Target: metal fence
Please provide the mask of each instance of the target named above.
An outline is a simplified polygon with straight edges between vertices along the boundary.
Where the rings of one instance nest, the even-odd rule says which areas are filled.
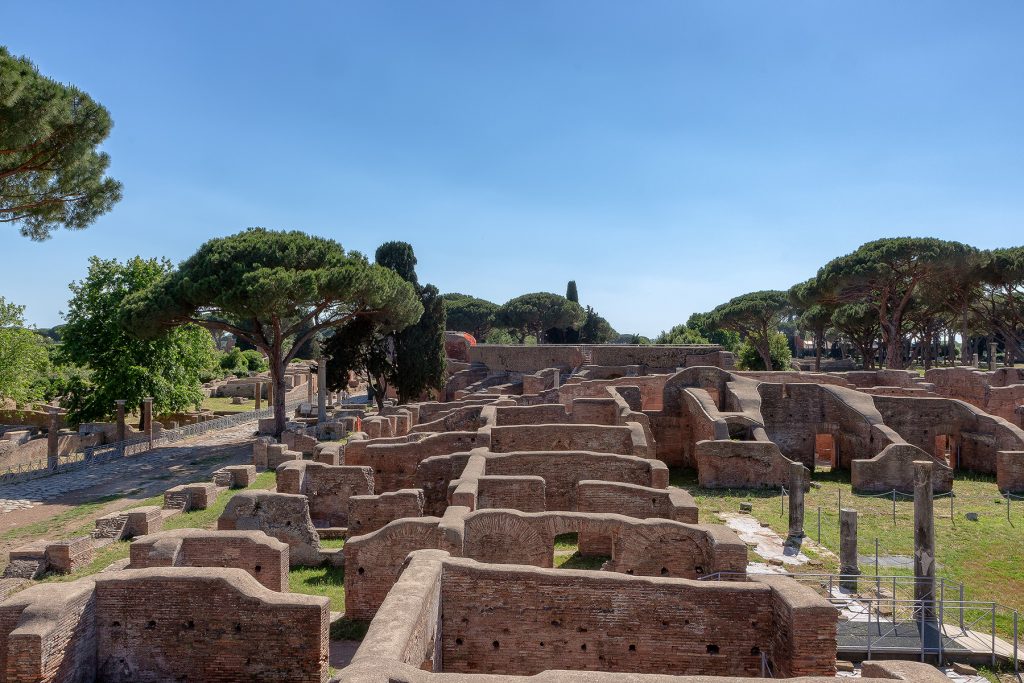
[[[820,573],[791,573],[786,575],[812,588],[834,605],[841,616],[837,629],[837,644],[840,652],[863,654],[869,659],[874,655],[919,655],[921,659],[936,657],[939,661],[954,660],[959,656],[986,657],[994,668],[1000,660],[1006,663],[1020,677],[1020,655],[1019,612],[994,602],[966,600],[964,584],[939,577],[934,579],[934,590],[916,599],[915,592],[919,579],[912,576],[845,575]],[[702,580],[737,580],[745,575],[725,572],[705,576]],[[855,591],[850,589],[851,582],[858,584]]]
[[[172,429],[166,429],[155,435],[151,444],[147,436],[138,436],[119,442],[89,447],[74,453],[58,456],[52,467],[48,459],[42,459],[10,467],[0,473],[0,485],[30,480],[85,468],[140,454],[158,446],[167,445],[212,431],[222,430],[246,423],[273,416],[273,407],[255,411],[245,411]],[[292,400],[285,404],[286,412],[292,412],[303,400]]]

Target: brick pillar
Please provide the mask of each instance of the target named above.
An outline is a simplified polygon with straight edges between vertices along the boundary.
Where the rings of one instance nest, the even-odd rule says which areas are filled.
[[[48,467],[51,469],[56,468],[58,461],[59,433],[59,414],[55,408],[49,408],[49,424],[47,438],[47,445]]]
[[[268,393],[267,399],[268,403],[268,407],[273,408],[274,404],[275,384],[272,378],[267,384],[268,389],[267,393]]]
[[[860,574],[857,549],[857,511],[853,509],[840,509],[840,570],[841,574],[840,587],[847,590],[856,592],[858,586],[857,577]]]
[[[150,447],[151,449],[153,445],[153,397],[145,397],[143,400],[143,421],[145,433]]]
[[[317,381],[318,397],[318,422],[322,424],[326,423],[326,418],[327,386],[326,375],[328,356],[322,356],[318,361]]]
[[[919,604],[926,620],[934,620],[935,580],[935,546],[932,474],[933,464],[928,461],[914,461],[914,562],[915,584],[915,599]]]
[[[307,403],[311,404],[313,403],[314,385],[314,376],[311,372],[307,378]]]
[[[256,380],[255,385],[254,392],[255,410],[261,410],[262,396],[262,382]]]
[[[116,441],[121,442],[125,440],[126,434],[125,411],[125,406],[126,400],[120,399],[122,400],[115,400],[116,408]]]
[[[790,486],[789,499],[789,538],[802,538],[804,534],[804,465],[799,462],[790,463],[789,481]]]

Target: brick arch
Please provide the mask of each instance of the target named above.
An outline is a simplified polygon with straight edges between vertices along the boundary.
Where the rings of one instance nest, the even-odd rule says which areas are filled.
[[[553,564],[553,543],[554,536],[542,530],[542,524],[531,522],[515,515],[499,513],[478,514],[466,519],[464,547],[464,555],[481,562],[523,564],[550,568]]]
[[[615,540],[610,570],[637,575],[695,579],[713,572],[712,558],[706,543],[697,539],[689,529],[652,526],[636,526],[625,531]]]

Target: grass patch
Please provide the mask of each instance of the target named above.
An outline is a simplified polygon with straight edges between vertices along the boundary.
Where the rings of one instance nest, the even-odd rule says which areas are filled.
[[[256,402],[250,399],[241,404],[232,404],[232,397],[208,397],[203,400],[201,405],[202,409],[207,410],[236,413],[254,411]]]
[[[345,617],[341,617],[330,624],[330,640],[353,640],[360,641],[364,639],[370,625],[369,621],[352,620]]]
[[[330,610],[335,611],[344,611],[344,568],[326,564],[316,567],[297,567],[289,570],[289,588],[291,592],[329,597],[330,601]]]
[[[164,525],[164,530],[187,528],[212,528],[225,509],[230,499],[239,493],[245,491],[273,488],[276,484],[276,471],[268,470],[257,475],[256,480],[252,486],[242,489],[232,489],[220,494],[213,504],[204,510],[196,510],[176,515],[167,520]],[[160,499],[162,505],[162,495]]]
[[[1015,502],[1007,520],[1005,500],[1000,498],[994,477],[958,472],[955,480],[952,519],[948,497],[936,500],[934,508],[938,576],[965,583],[965,600],[993,601],[1024,612],[1024,502]],[[841,493],[842,507],[858,509],[858,551],[862,558],[871,558],[860,567],[864,575],[874,575],[875,540],[879,539],[879,555],[913,556],[913,500],[898,495],[894,521],[892,498],[861,496],[852,493],[848,471],[816,472],[811,478],[820,488],[811,488],[805,497],[805,531],[809,540],[818,540],[818,508],[821,508],[821,544],[837,555],[839,550],[839,501]],[[785,538],[788,531],[788,511],[783,507],[778,490],[713,490],[700,488],[692,471],[672,469],[669,483],[689,490],[697,502],[701,522],[716,522],[715,512],[738,512],[740,502],[751,502],[753,516]],[[838,559],[825,554],[819,554],[820,566],[789,568],[794,571],[838,572]],[[1012,633],[1012,615],[997,612],[997,625],[1002,633]],[[879,575],[912,575],[912,570],[879,567]],[[967,512],[979,512],[979,521],[971,522],[964,517]]]
[[[341,538],[342,539],[321,539],[320,544],[322,548],[337,549],[343,548],[345,544],[345,539]]]
[[[54,534],[57,530],[69,523],[95,512],[104,505],[123,496],[117,495],[109,495],[88,503],[85,503],[64,511],[50,518],[12,529],[0,535],[0,540],[11,541],[31,536],[46,536]]]
[[[556,536],[554,542],[554,546],[555,550],[574,550],[578,549],[578,533],[567,533]]]
[[[554,564],[556,568],[568,569],[591,570],[601,570],[604,563],[611,559],[609,556],[582,556],[578,550],[571,555],[556,556],[554,560]]]
[[[103,548],[97,552],[92,562],[69,574],[48,573],[39,579],[42,582],[64,582],[71,581],[98,573],[114,562],[129,557],[130,541],[117,541]]]

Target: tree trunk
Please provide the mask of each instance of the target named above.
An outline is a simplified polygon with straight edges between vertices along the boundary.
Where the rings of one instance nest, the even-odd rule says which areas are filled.
[[[895,319],[890,323],[883,324],[883,333],[886,349],[886,357],[885,364],[887,369],[901,369],[903,366],[903,343],[902,334],[900,334],[902,328],[899,319]]]
[[[274,427],[274,436],[279,439],[286,426],[284,378],[285,370],[280,344],[276,344],[271,348],[270,361],[271,384],[274,390],[273,403]]]
[[[961,351],[961,363],[964,365],[970,365],[972,361],[971,355],[968,344],[968,319],[967,304],[963,303],[961,313],[961,330],[960,330],[962,342]]]
[[[814,337],[815,339],[815,372],[820,372],[821,368],[822,346],[822,335],[815,333]]]
[[[770,353],[770,344],[760,345],[759,343],[757,349],[763,360],[767,371],[773,371],[774,369]]]

